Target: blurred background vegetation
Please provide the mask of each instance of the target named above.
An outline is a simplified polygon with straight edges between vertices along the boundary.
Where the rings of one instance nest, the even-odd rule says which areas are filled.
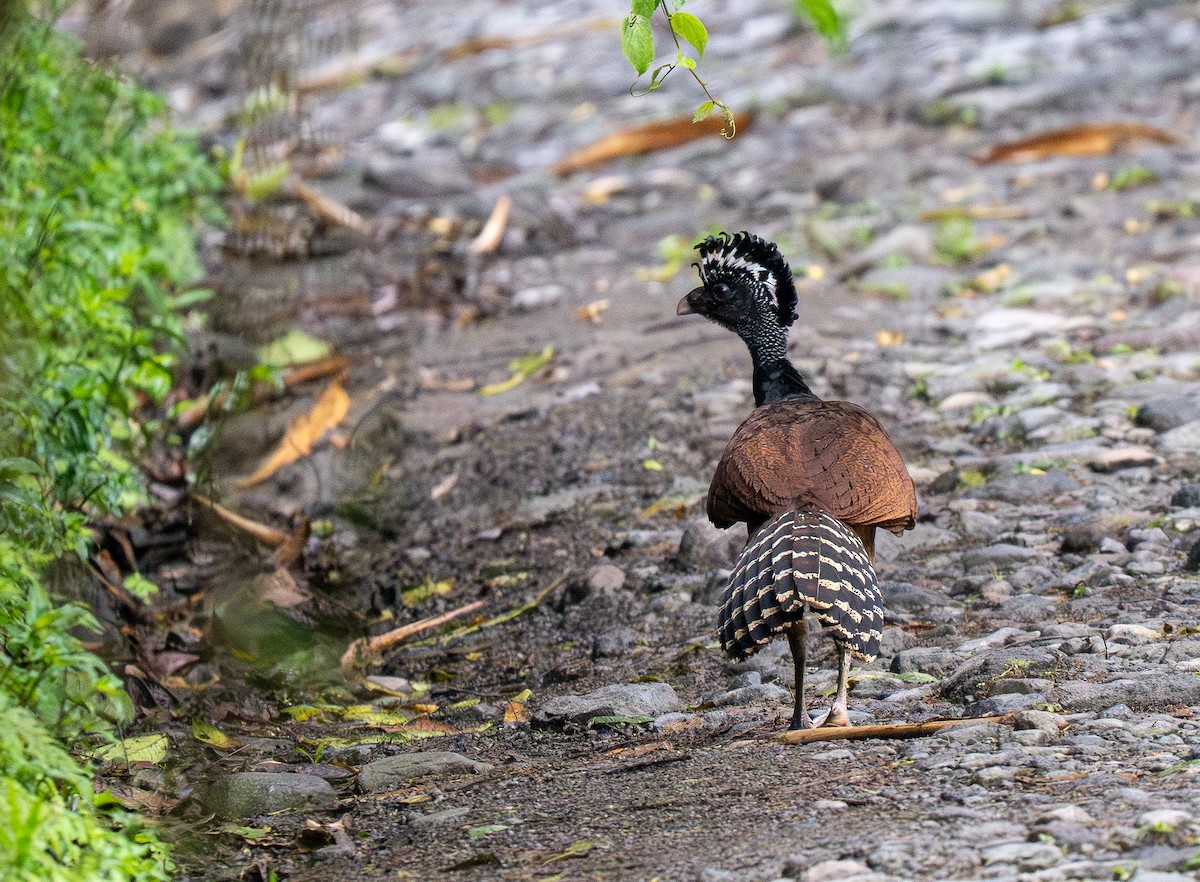
[[[101,749],[127,717],[129,701],[119,682],[76,636],[96,625],[87,609],[52,598],[43,575],[46,565],[66,554],[84,555],[90,520],[121,515],[144,498],[143,478],[133,464],[156,428],[138,421],[139,406],[161,399],[171,386],[172,351],[180,340],[180,286],[199,274],[193,231],[198,216],[215,210],[219,176],[193,143],[170,130],[160,100],[113,71],[84,62],[76,41],[51,27],[62,5],[14,3],[0,17],[0,781],[0,877],[12,880],[167,879],[170,861],[153,834],[102,794],[95,796],[82,746]]]

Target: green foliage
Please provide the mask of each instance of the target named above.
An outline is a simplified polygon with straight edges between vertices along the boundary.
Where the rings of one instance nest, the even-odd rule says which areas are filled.
[[[701,122],[717,111],[723,122],[722,134],[731,139],[736,133],[736,125],[732,111],[711,93],[707,84],[696,72],[698,62],[703,58],[709,39],[708,30],[699,17],[691,13],[681,11],[687,0],[631,0],[629,13],[621,22],[621,42],[623,54],[641,78],[655,61],[656,49],[651,20],[660,9],[669,26],[676,51],[674,61],[660,65],[653,70],[645,92],[654,91],[664,83],[667,76],[678,67],[688,70],[707,98],[698,105],[692,122]],[[819,32],[836,51],[844,51],[846,44],[844,23],[829,0],[795,0],[796,13],[811,20]],[[690,47],[695,57],[684,52],[684,43]]]
[[[1113,191],[1119,191],[1155,182],[1159,178],[1153,170],[1141,165],[1130,165],[1117,170],[1113,175],[1106,188]]]
[[[837,51],[845,51],[846,45],[845,25],[840,15],[829,0],[795,0],[795,8],[798,14],[811,20],[822,37]]]
[[[134,818],[93,793],[88,771],[66,748],[82,739],[111,739],[114,723],[129,715],[128,697],[100,660],[86,650],[73,633],[97,628],[92,615],[80,606],[57,604],[40,578],[42,567],[64,554],[86,550],[89,519],[124,513],[144,497],[141,477],[134,464],[151,430],[135,417],[141,403],[161,400],[172,386],[173,357],[164,349],[180,335],[175,287],[200,273],[192,234],[197,193],[214,192],[219,178],[190,143],[165,126],[160,99],[80,59],[78,44],[26,13],[22,4],[0,26],[0,878],[20,880],[166,879],[169,865],[161,846]],[[128,587],[145,594],[154,587],[138,576]]]

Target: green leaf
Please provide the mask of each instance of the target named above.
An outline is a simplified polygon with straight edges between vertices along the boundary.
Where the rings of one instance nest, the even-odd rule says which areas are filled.
[[[709,117],[712,113],[715,106],[712,100],[701,103],[697,108],[693,118],[693,122],[697,123]]]
[[[672,28],[676,34],[694,47],[699,55],[703,56],[708,40],[707,30],[699,18],[689,13],[678,12],[671,16],[670,21]]]
[[[17,474],[40,475],[45,471],[39,464],[32,460],[22,457],[12,457],[0,459],[0,477],[7,477]]]
[[[284,336],[259,348],[259,360],[264,364],[281,367],[315,360],[327,356],[331,350],[330,344],[312,336],[299,329],[293,329]]]
[[[684,67],[690,70],[694,70],[696,66],[696,60],[682,54],[679,59],[679,63]]]
[[[622,22],[622,51],[639,76],[645,73],[654,58],[654,39],[648,18],[637,14],[631,14]]]
[[[499,832],[509,829],[508,825],[500,824],[490,824],[470,828],[468,831],[469,838],[473,840],[480,839],[493,834]]]
[[[587,723],[588,728],[594,725],[644,725],[653,722],[653,718],[649,716],[639,715],[623,716],[625,715],[607,715],[605,716],[597,716],[589,719]]]
[[[631,5],[631,13],[647,19],[651,18],[658,5],[658,0],[632,0]]]
[[[165,760],[169,744],[167,736],[163,734],[151,734],[126,739],[97,749],[91,754],[93,758],[116,765],[128,766],[137,763],[147,763],[158,764]]]
[[[650,85],[648,86],[647,91],[652,91],[661,86],[667,75],[674,69],[674,65],[670,64],[664,64],[655,69],[652,73]]]
[[[202,719],[197,718],[192,721],[192,733],[197,740],[219,748],[229,748],[234,745],[230,737]]]
[[[844,24],[840,16],[829,0],[796,0],[795,5],[797,13],[811,20],[820,34],[835,51],[844,51],[846,47],[846,38]]]

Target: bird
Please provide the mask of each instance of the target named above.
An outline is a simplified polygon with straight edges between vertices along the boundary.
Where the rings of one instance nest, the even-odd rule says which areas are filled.
[[[789,729],[850,725],[847,692],[852,655],[869,662],[879,654],[883,621],[882,595],[873,565],[877,528],[900,534],[916,525],[916,491],[899,451],[875,417],[855,403],[818,398],[786,354],[788,330],[797,320],[798,295],[790,267],[776,245],[746,231],[707,237],[697,245],[700,284],[677,303],[677,315],[698,314],[741,336],[751,355],[755,409],[732,435],[717,466],[707,496],[707,516],[719,529],[745,522],[748,540],[733,566],[718,617],[722,650],[735,659],[744,659],[784,633],[794,659],[796,701]],[[805,693],[806,611],[811,611],[834,642],[838,658],[837,691],[828,711],[810,719]]]

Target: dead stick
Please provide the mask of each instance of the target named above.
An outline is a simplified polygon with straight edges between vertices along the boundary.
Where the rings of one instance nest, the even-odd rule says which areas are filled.
[[[473,254],[480,254],[491,253],[497,249],[502,239],[507,223],[512,201],[508,194],[501,194],[498,199],[488,219],[478,235],[469,246],[469,251]]]
[[[341,657],[342,670],[351,671],[357,664],[377,658],[385,651],[402,642],[410,636],[475,611],[485,604],[480,600],[436,616],[416,621],[368,639],[356,640]]]
[[[570,574],[568,573],[561,576],[541,591],[531,600],[517,607],[508,610],[477,624],[465,626],[440,638],[433,638],[443,646],[457,639],[479,631],[511,620],[535,608],[543,602],[547,596],[564,583]]]
[[[933,734],[942,729],[956,725],[967,723],[999,722],[1004,718],[999,716],[928,721],[923,723],[892,724],[850,727],[825,727],[787,731],[775,737],[786,744],[803,744],[813,742],[835,740],[888,739],[904,739],[922,737]]]
[[[235,528],[241,530],[266,545],[273,547],[278,547],[283,545],[291,538],[288,534],[236,514],[223,506],[199,494],[191,494],[194,500],[210,510],[219,518]]]

